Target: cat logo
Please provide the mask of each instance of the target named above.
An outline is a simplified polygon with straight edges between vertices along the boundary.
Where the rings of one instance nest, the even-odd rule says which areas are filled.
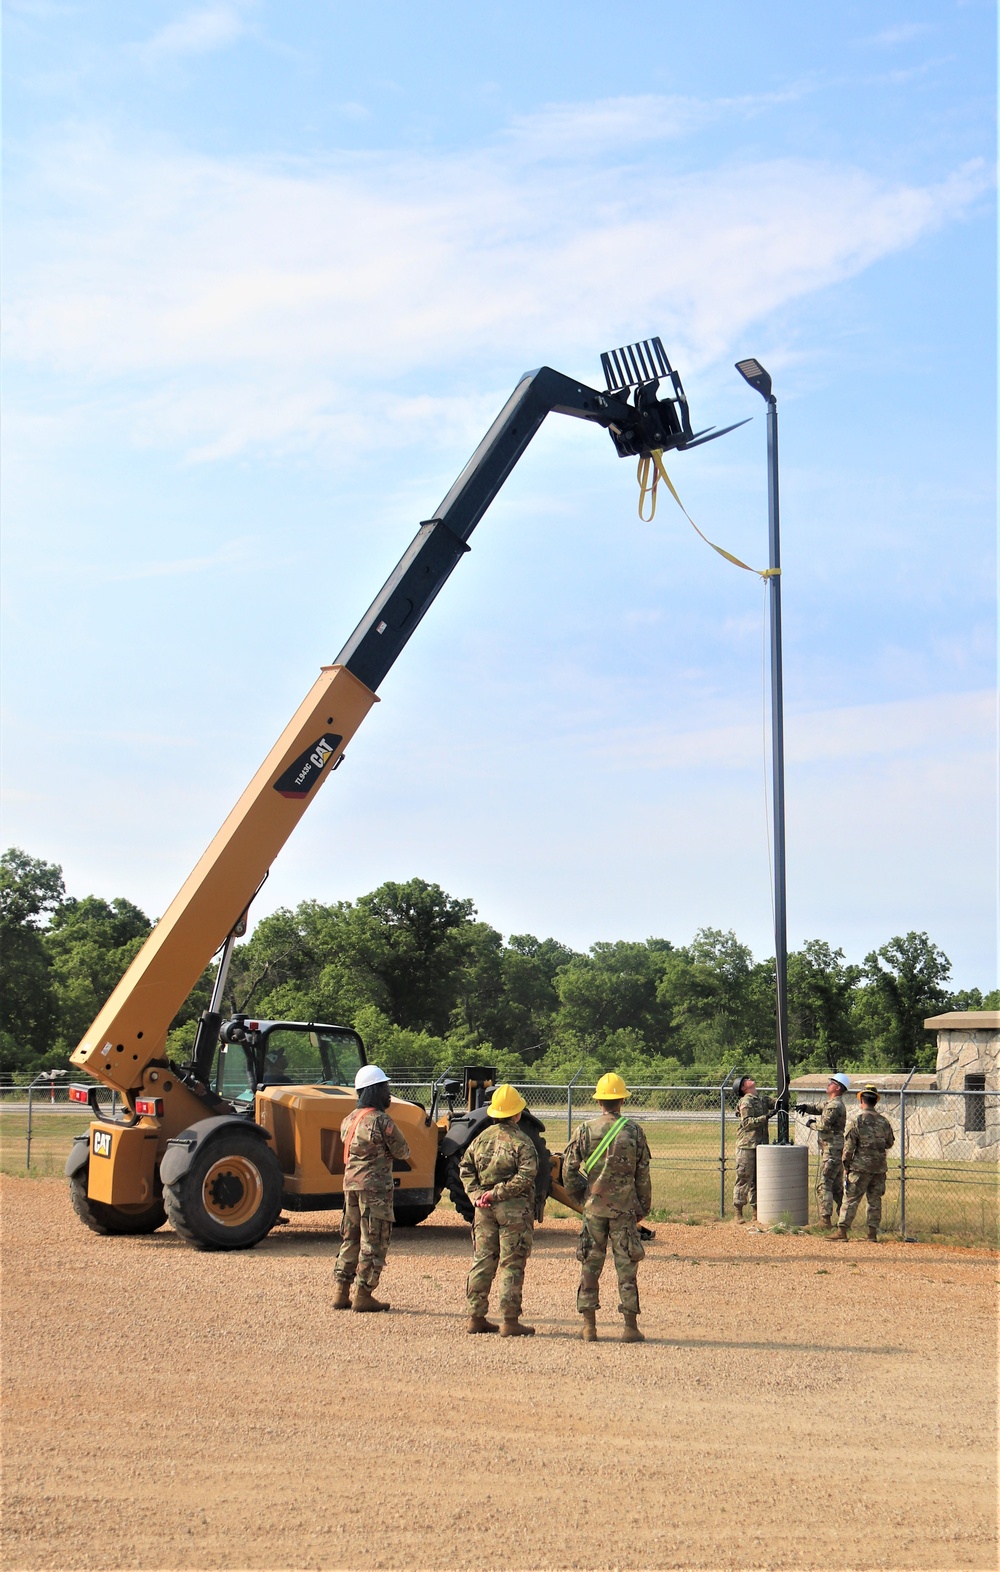
[[[93,1134],[92,1150],[94,1155],[105,1158],[111,1158],[112,1138],[112,1132],[103,1130],[95,1130]]]
[[[329,762],[337,759],[343,739],[339,734],[325,734],[295,759],[282,773],[274,784],[274,789],[287,799],[304,799],[322,776],[324,768]]]

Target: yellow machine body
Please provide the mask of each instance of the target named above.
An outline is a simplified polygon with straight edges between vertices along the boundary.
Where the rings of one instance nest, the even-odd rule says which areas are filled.
[[[284,1191],[289,1203],[338,1197],[343,1193],[344,1157],[340,1134],[341,1121],[357,1106],[355,1091],[344,1088],[309,1086],[273,1086],[256,1093],[255,1122],[269,1133],[284,1177]],[[402,1200],[408,1192],[433,1190],[441,1131],[436,1123],[430,1123],[421,1107],[393,1098],[389,1112],[410,1147],[409,1169],[394,1172],[395,1189]]]

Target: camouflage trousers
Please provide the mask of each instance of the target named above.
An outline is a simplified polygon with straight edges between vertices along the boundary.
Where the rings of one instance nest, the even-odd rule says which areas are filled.
[[[606,1259],[609,1240],[618,1281],[619,1313],[639,1314],[639,1300],[637,1284],[637,1267],[645,1255],[634,1216],[624,1215],[614,1217],[584,1216],[576,1255],[581,1264],[581,1279],[577,1294],[577,1308],[579,1312],[599,1309],[599,1281]]]
[[[376,1287],[385,1266],[392,1228],[392,1202],[369,1196],[364,1192],[352,1191],[345,1192],[341,1231],[341,1244],[334,1270],[336,1280],[349,1283],[355,1280],[370,1291]]]
[[[882,1213],[882,1199],[886,1186],[886,1173],[859,1171],[852,1169],[847,1177],[845,1196],[838,1220],[840,1226],[849,1229],[862,1201],[866,1201],[868,1227],[878,1227]]]
[[[816,1194],[820,1218],[830,1219],[842,1204],[844,1195],[844,1177],[842,1153],[832,1154],[821,1147],[816,1182]]]
[[[513,1320],[520,1316],[525,1267],[533,1246],[532,1209],[530,1205],[509,1202],[483,1208],[476,1207],[473,1222],[473,1261],[467,1280],[467,1308],[470,1316],[485,1316],[494,1279],[499,1275],[499,1310],[503,1318]]]
[[[743,1206],[749,1201],[755,1210],[757,1203],[757,1147],[737,1148],[735,1170],[736,1176],[733,1194],[733,1206]]]

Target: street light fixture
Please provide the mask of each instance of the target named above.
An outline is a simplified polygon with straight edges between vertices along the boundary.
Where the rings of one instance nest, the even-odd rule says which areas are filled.
[[[769,518],[769,580],[772,761],[772,795],[774,855],[774,922],[777,998],[777,1144],[789,1144],[789,1095],[787,977],[787,938],[785,844],[783,704],[782,664],[777,405],[770,376],[757,359],[751,358],[736,362],[736,370],[767,402],[768,514]]]

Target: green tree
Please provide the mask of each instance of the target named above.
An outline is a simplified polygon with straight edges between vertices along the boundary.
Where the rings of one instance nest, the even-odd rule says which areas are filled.
[[[791,952],[788,957],[789,1059],[798,1068],[820,1071],[825,1069],[836,1070],[852,1056],[856,1039],[856,1026],[853,1016],[854,992],[862,969],[845,963],[843,949],[833,949],[825,940],[806,941],[799,951]]]
[[[109,902],[92,895],[78,899],[70,898],[57,907],[43,936],[59,1005],[59,1040],[64,1052],[73,1049],[106,1001],[151,930],[151,922],[139,908],[121,896]]]
[[[924,1018],[941,1012],[948,1005],[949,995],[945,985],[951,973],[951,962],[925,932],[910,932],[904,936],[896,936],[865,957],[863,972],[865,986],[856,993],[854,1014],[861,1038],[868,1050],[862,1056],[875,1068],[933,1068],[936,1048],[923,1026]]]
[[[635,1047],[662,1042],[670,1021],[658,992],[665,961],[673,947],[668,940],[650,939],[644,943],[632,941],[597,942],[587,955],[577,955],[555,974],[554,984],[560,1003],[554,1022],[554,1033],[559,1043],[576,1042],[583,1053],[602,1063],[610,1051],[606,1046],[614,1033],[627,1030],[634,1034],[628,1041]]]
[[[570,948],[551,938],[540,941],[531,934],[510,935],[501,957],[501,967],[505,1006],[503,1038],[494,1038],[509,1051],[518,1054],[526,1064],[533,1064],[545,1054],[552,1042],[556,1015],[561,1001],[555,981],[561,970],[580,957]]]
[[[65,894],[61,867],[31,857],[20,848],[11,847],[0,856],[0,1068],[10,1071],[48,1067],[48,1061],[59,1062],[54,1048],[59,1016],[59,1004],[43,935],[43,917],[57,909]]]

